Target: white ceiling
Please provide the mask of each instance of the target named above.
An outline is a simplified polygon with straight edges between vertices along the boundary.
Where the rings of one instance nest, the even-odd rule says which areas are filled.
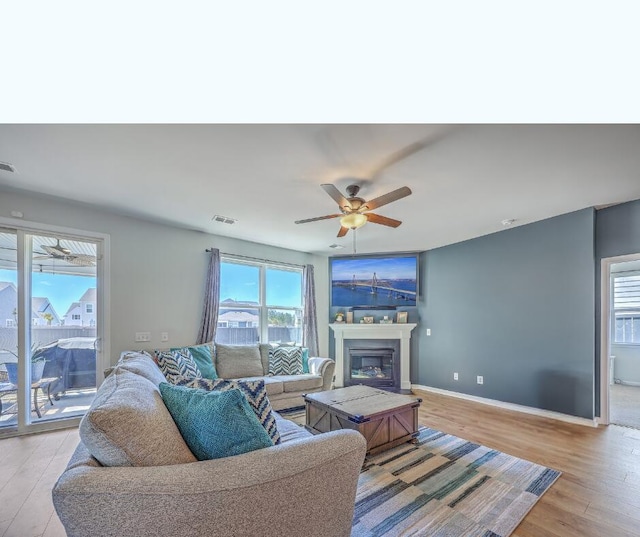
[[[298,250],[327,254],[352,252],[352,232],[337,240],[338,219],[295,225],[295,220],[335,213],[338,206],[318,185],[332,182],[344,193],[346,186],[358,181],[363,187],[359,195],[368,200],[405,185],[412,189],[413,195],[376,210],[379,214],[404,221],[397,230],[369,223],[357,232],[357,253],[425,250],[502,230],[502,219],[516,219],[516,226],[588,207],[611,204],[640,198],[640,126],[634,125],[291,125],[0,125],[0,161],[13,163],[18,173],[0,172],[0,185],[53,195],[106,207],[123,213],[227,236]],[[416,143],[425,143],[427,147],[385,168],[372,179],[372,172],[397,152]],[[235,225],[212,222],[211,218],[217,214],[238,219]],[[330,250],[332,242],[346,246],[344,250]]]

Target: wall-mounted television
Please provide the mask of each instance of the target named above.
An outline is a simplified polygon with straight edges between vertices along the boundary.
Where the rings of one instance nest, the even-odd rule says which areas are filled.
[[[416,306],[418,289],[418,254],[380,254],[361,256],[345,256],[329,258],[331,290],[331,307],[341,307],[370,306],[372,310],[379,306],[388,307]]]

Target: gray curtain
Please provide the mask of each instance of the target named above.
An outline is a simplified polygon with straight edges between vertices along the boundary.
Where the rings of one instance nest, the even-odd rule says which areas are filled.
[[[309,264],[303,268],[303,284],[304,296],[303,313],[304,317],[303,330],[303,346],[309,348],[309,356],[318,356],[318,337],[315,294],[314,271],[313,265]]]
[[[210,251],[210,257],[207,275],[202,321],[197,340],[198,344],[214,341],[218,319],[218,313],[220,298],[220,254],[219,249],[213,247]]]

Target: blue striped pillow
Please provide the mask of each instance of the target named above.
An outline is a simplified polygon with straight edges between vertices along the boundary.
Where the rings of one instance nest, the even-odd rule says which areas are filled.
[[[203,377],[188,348],[184,348],[174,351],[165,351],[157,353],[157,363],[162,372],[169,381],[174,377],[183,377],[193,379]]]
[[[280,346],[269,350],[269,374],[274,375],[298,375],[303,373],[303,352],[301,347],[293,346]]]

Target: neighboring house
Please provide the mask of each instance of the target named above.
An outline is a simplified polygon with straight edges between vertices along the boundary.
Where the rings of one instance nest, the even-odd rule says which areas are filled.
[[[259,319],[258,310],[250,306],[255,304],[256,308],[259,307],[258,303],[250,301],[246,302],[238,302],[230,298],[228,298],[220,302],[220,313],[218,319],[218,327],[227,328],[240,328],[259,327]]]
[[[96,311],[97,299],[96,288],[89,288],[82,296],[80,300],[72,303],[64,316],[64,326],[96,326]]]
[[[0,327],[12,328],[17,326],[17,287],[11,282],[0,282]],[[33,326],[60,326],[61,322],[57,313],[48,298],[44,297],[33,297],[32,300],[31,322]]]
[[[259,327],[259,316],[246,311],[228,311],[218,316],[218,327],[225,327],[232,328]]]
[[[13,327],[17,326],[17,313],[16,309],[17,303],[17,290],[15,285],[11,282],[0,282],[0,327]]]
[[[61,322],[60,318],[47,297],[32,297],[32,324],[35,326],[60,326]]]

